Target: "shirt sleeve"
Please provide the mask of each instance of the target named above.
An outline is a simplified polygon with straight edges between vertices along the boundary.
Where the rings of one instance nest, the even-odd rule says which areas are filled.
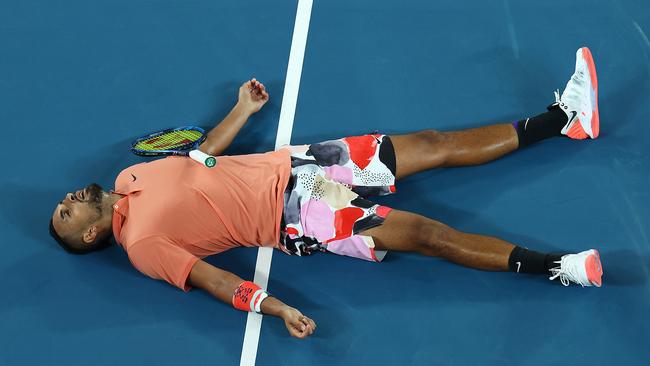
[[[187,251],[175,245],[168,238],[158,236],[139,240],[129,247],[127,252],[130,260],[134,267],[144,274],[155,279],[164,280],[186,292],[192,288],[187,282],[192,266],[200,259]]]

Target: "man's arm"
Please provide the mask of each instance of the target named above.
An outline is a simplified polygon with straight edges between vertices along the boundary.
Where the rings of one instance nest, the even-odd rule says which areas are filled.
[[[200,259],[193,267],[190,273],[188,281],[192,286],[203,289],[218,299],[228,304],[232,304],[232,299],[236,290],[244,280],[232,273],[220,269]],[[261,301],[261,310],[263,314],[275,316],[283,319],[288,330],[291,335],[298,338],[304,338],[312,334],[316,327],[315,321],[303,315],[300,311],[285,304],[276,298],[270,296]]]
[[[255,79],[246,82],[240,87],[239,92],[238,102],[224,119],[208,133],[206,140],[200,145],[199,149],[204,152],[210,155],[220,155],[229,146],[237,134],[247,121],[250,116],[260,110],[264,104],[268,101],[269,96],[265,89],[264,85]]]

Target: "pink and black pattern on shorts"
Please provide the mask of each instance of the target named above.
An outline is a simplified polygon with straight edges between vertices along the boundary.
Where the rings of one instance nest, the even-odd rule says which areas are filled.
[[[285,192],[283,220],[281,231],[281,248],[288,254],[301,255],[309,255],[317,251],[325,251],[372,261],[381,261],[385,255],[385,251],[376,250],[372,237],[358,234],[365,230],[381,225],[391,208],[376,204],[363,197],[370,195],[386,195],[395,192],[395,153],[389,137],[379,134],[361,135],[309,145],[283,147],[290,150],[292,167],[291,178]]]

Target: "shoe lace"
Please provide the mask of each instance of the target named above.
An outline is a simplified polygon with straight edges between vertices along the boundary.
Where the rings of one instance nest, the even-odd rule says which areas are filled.
[[[565,286],[569,286],[570,282],[573,282],[579,284],[583,287],[590,285],[585,278],[586,281],[581,280],[579,265],[581,265],[581,262],[572,258],[572,255],[565,255],[559,261],[553,262],[559,264],[559,267],[552,268],[550,269],[551,275],[548,279],[553,280],[559,277],[561,282]]]

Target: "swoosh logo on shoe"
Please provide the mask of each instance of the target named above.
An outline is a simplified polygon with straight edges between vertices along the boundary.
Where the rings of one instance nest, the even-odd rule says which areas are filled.
[[[562,133],[565,133],[565,131],[568,131],[569,127],[574,120],[576,119],[577,113],[576,111],[570,111],[571,115],[571,116],[569,119],[569,120],[562,130]]]
[[[519,273],[521,265],[521,262],[517,261],[519,262],[516,262],[517,266],[517,270],[516,273]]]

